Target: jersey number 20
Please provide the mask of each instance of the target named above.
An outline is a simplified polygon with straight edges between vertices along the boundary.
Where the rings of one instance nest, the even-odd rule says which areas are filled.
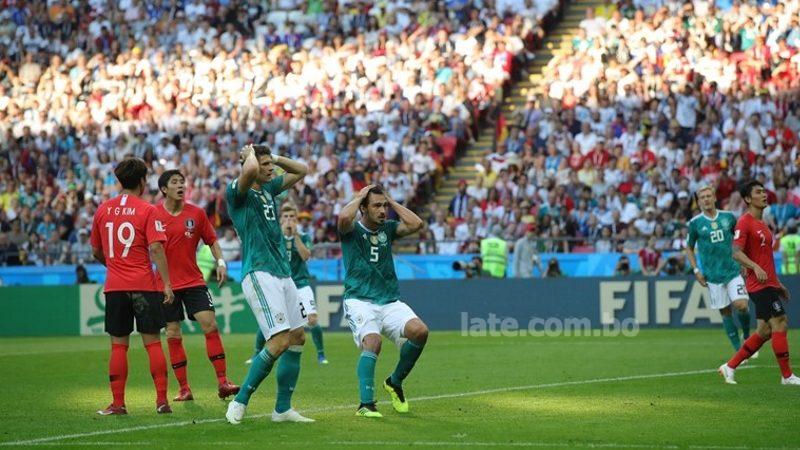
[[[724,238],[723,230],[715,230],[717,231],[713,231],[710,233],[710,237],[711,243],[716,243],[721,242],[725,239]]]

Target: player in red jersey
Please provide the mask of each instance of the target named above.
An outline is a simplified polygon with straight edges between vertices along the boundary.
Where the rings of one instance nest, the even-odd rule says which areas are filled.
[[[764,209],[768,206],[767,192],[762,183],[755,181],[750,181],[741,188],[741,195],[748,207],[746,212],[739,218],[735,230],[733,248],[733,258],[743,267],[747,269],[746,286],[749,295],[755,306],[758,323],[756,333],[752,334],[728,362],[720,366],[719,371],[726,383],[735,384],[734,371],[742,362],[750,357],[768,340],[772,339],[772,346],[781,371],[783,385],[800,385],[800,378],[794,375],[790,366],[787,336],[788,320],[782,303],[789,300],[790,294],[788,290],[779,280],[776,273],[773,252],[773,235],[762,219]]]
[[[158,186],[165,199],[164,203],[157,206],[157,217],[166,228],[166,252],[175,299],[173,303],[164,306],[167,339],[171,363],[181,391],[174,401],[194,400],[187,378],[187,360],[181,337],[181,322],[185,319],[184,308],[190,320],[198,322],[205,336],[207,355],[215,370],[218,382],[218,396],[223,399],[238,393],[239,387],[230,383],[226,376],[226,363],[224,350],[215,317],[213,301],[197,263],[196,254],[200,240],[211,247],[211,252],[217,262],[217,281],[221,286],[226,277],[226,266],[214,228],[203,210],[184,201],[185,177],[177,170],[167,170],[159,177]]]
[[[160,343],[160,331],[165,325],[162,303],[169,304],[174,300],[163,244],[166,240],[162,224],[156,219],[156,208],[140,198],[146,186],[147,167],[142,159],[130,158],[119,162],[114,172],[122,187],[120,195],[101,204],[95,213],[91,233],[91,242],[94,257],[107,268],[105,287],[105,330],[111,337],[111,355],[109,363],[109,377],[113,400],[112,404],[97,413],[103,415],[127,415],[124,398],[128,370],[127,357],[129,338],[135,323],[149,357],[150,369],[157,392],[157,413],[172,413],[167,398],[167,369],[165,356]],[[152,269],[152,261],[156,264],[157,269],[164,281],[162,294],[156,284],[156,279]]]

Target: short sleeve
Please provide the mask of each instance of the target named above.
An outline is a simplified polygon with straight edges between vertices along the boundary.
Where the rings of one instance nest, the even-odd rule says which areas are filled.
[[[302,234],[301,236],[301,240],[304,245],[305,245],[307,249],[311,250],[312,249],[313,243],[310,235],[308,234]]]
[[[235,178],[235,180],[228,184],[226,191],[226,200],[228,204],[238,208],[243,205],[246,199],[247,193],[243,194],[238,191],[238,184],[239,180]]]
[[[103,247],[99,222],[100,216],[99,212],[94,216],[93,220],[90,237],[90,243],[93,248],[102,249]]]
[[[397,230],[399,226],[399,222],[394,220],[390,220],[385,223],[385,227],[388,239],[392,243],[397,237]]]
[[[736,225],[734,233],[734,240],[733,245],[741,249],[746,248],[748,238],[749,230],[747,223],[744,218],[740,218]]]
[[[201,235],[202,239],[205,244],[210,246],[214,244],[217,240],[217,236],[216,231],[207,215],[201,210],[199,210],[199,219],[201,222]]]
[[[145,234],[148,246],[149,245],[155,242],[166,242],[167,240],[165,233],[165,227],[162,221],[158,220],[155,208],[151,207],[147,211],[145,222]]]
[[[278,196],[283,190],[284,174],[276,177],[271,180],[268,186],[268,191],[274,196]]]
[[[698,236],[695,228],[693,224],[693,221],[690,221],[688,225],[688,232],[687,247],[690,249],[694,249]]]

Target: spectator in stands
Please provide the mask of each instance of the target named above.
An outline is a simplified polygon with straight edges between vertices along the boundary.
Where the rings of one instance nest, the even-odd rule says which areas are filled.
[[[623,254],[618,260],[614,270],[614,276],[628,276],[632,274],[630,263],[628,256]]]
[[[666,263],[666,261],[662,256],[660,251],[656,247],[657,240],[655,236],[648,238],[647,245],[638,252],[640,266],[643,275],[648,276],[657,276],[661,271]]]
[[[220,240],[219,238],[220,247],[223,253],[223,259],[227,261],[237,261],[240,259],[241,253],[240,255],[241,244],[232,226],[225,229],[224,235]]]
[[[558,259],[553,257],[549,260],[547,268],[545,272],[544,277],[552,278],[556,278],[565,276],[561,271]]]
[[[525,236],[517,240],[514,245],[512,259],[513,271],[515,278],[532,278],[534,266],[538,269],[542,277],[545,273],[542,267],[539,255],[536,249],[537,244],[536,239],[536,224],[527,224]]]
[[[89,231],[84,228],[78,231],[78,239],[70,245],[69,253],[71,256],[70,264],[82,264],[91,261],[91,252],[92,248],[89,239]]]

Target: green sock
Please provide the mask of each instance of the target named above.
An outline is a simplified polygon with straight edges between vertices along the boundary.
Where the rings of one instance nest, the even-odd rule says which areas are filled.
[[[247,375],[241,386],[241,389],[234,399],[239,403],[248,404],[250,397],[257,389],[263,380],[270,373],[276,358],[268,352],[264,347],[256,356],[253,360]]]
[[[253,355],[253,360],[257,356],[259,352],[263,349],[266,343],[265,337],[264,336],[260,329],[259,330],[256,335],[255,344],[255,351]]]
[[[741,346],[737,328],[733,320],[732,316],[723,316],[723,327],[727,335],[735,350],[738,350]]]
[[[277,382],[276,402],[275,411],[281,413],[288,411],[291,407],[291,400],[299,375],[302,346],[296,346],[300,349],[289,349],[283,353],[279,359],[276,376]]]
[[[743,339],[746,340],[750,334],[751,318],[749,310],[745,312],[741,311],[737,314],[742,331]]]
[[[377,354],[369,351],[362,351],[357,367],[357,373],[359,380],[360,402],[363,404],[373,403],[375,401],[374,392],[374,377],[377,358]]]
[[[402,382],[408,375],[413,368],[416,362],[421,354],[424,347],[424,344],[415,343],[408,339],[401,347],[400,352],[400,358],[394,371],[391,375],[391,383],[397,386],[401,386]]]
[[[309,328],[312,338],[314,344],[317,351],[318,356],[324,357],[323,336],[321,327],[317,324]]]

